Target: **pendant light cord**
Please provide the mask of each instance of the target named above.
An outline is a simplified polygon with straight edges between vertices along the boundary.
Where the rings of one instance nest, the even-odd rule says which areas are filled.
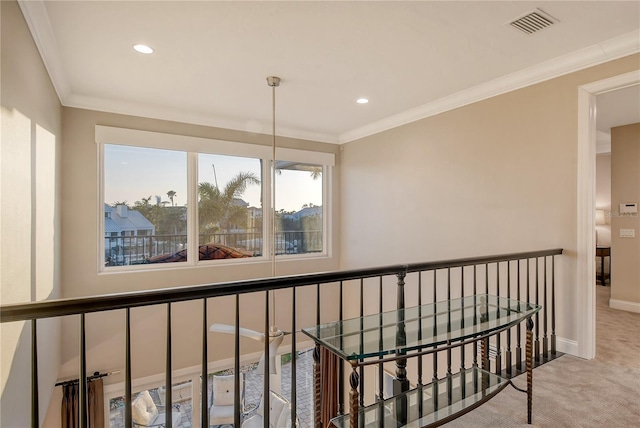
[[[266,78],[268,84],[272,89],[272,146],[271,181],[271,205],[272,209],[271,224],[271,242],[270,249],[272,265],[272,277],[276,277],[276,188],[275,184],[276,174],[276,116],[276,88],[280,83],[280,77],[270,76]],[[271,325],[272,329],[275,329],[275,291],[270,291],[271,307]]]

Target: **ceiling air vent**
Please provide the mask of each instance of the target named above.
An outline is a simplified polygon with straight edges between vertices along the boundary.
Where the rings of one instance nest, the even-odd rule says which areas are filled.
[[[539,9],[536,9],[513,21],[509,22],[510,25],[526,34],[532,34],[547,27],[548,27],[557,22],[558,21],[553,18]]]

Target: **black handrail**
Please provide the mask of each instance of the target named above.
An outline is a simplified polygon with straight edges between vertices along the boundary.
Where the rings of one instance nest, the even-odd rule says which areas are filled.
[[[0,323],[22,321],[137,307],[185,301],[210,297],[215,297],[264,291],[366,278],[395,274],[399,272],[415,272],[496,262],[557,255],[562,254],[562,249],[545,250],[437,261],[338,271],[237,281],[214,284],[174,287],[170,288],[112,294],[80,298],[57,299],[35,302],[4,305],[0,306]]]

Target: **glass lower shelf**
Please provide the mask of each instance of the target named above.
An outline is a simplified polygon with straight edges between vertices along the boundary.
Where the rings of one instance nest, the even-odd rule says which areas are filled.
[[[427,385],[411,390],[399,395],[360,409],[358,413],[358,426],[362,428],[402,428],[418,428],[446,423],[483,403],[498,393],[508,385],[509,381],[479,368],[474,367]],[[338,428],[348,428],[350,424],[350,415],[346,414],[332,419],[331,423]]]

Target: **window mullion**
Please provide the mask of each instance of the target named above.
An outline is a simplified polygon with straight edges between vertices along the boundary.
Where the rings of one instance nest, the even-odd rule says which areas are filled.
[[[330,257],[330,249],[332,248],[331,241],[332,238],[331,233],[331,225],[332,213],[330,212],[332,208],[332,186],[331,179],[332,175],[331,166],[324,165],[322,176],[323,181],[322,185],[323,223],[323,254]]]
[[[198,216],[198,153],[192,152],[187,153],[187,249],[187,263],[191,265],[197,264],[199,257],[198,247],[199,243],[198,229],[199,231]]]

